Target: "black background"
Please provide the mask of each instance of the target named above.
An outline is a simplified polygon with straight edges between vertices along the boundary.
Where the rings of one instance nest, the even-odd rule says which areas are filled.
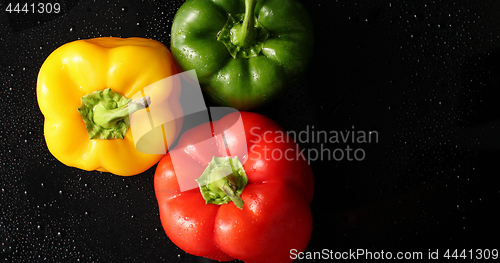
[[[314,228],[308,251],[313,252],[327,249],[340,252],[357,249],[376,251],[423,251],[425,259],[428,249],[498,248],[500,179],[497,164],[500,157],[500,1],[386,1],[310,0],[302,2],[312,16],[316,39],[314,60],[305,77],[289,87],[287,92],[271,105],[257,111],[275,120],[286,130],[299,132],[312,127],[316,130],[377,130],[379,143],[349,145],[366,150],[364,161],[315,161],[311,163],[316,181],[315,198],[311,206],[314,219]],[[110,1],[60,0],[62,11],[58,14],[22,14],[5,12],[6,4],[33,2],[1,0],[0,16],[0,261],[25,262],[43,261],[56,262],[210,262],[187,254],[171,243],[161,227],[153,184],[154,167],[142,174],[131,177],[121,177],[105,173],[84,171],[63,165],[48,152],[43,135],[43,117],[36,102],[36,81],[39,68],[50,53],[62,44],[79,39],[108,36],[153,38],[170,47],[170,31],[174,14],[183,1]],[[300,144],[305,149],[319,149],[320,144],[309,142]],[[347,145],[326,145],[333,150]]]

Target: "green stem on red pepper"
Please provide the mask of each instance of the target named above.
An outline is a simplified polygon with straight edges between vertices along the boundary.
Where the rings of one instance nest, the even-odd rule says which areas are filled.
[[[221,205],[232,201],[240,209],[242,209],[244,203],[240,196],[244,189],[248,181],[245,171],[238,157],[230,158],[232,157],[214,157],[202,174],[196,181],[198,182],[201,193],[207,204],[214,204]]]

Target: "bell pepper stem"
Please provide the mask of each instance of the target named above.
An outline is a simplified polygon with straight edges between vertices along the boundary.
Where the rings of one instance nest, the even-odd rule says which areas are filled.
[[[207,204],[215,204],[220,205],[228,203],[232,201],[237,208],[242,209],[244,202],[240,196],[248,182],[248,178],[241,163],[237,157],[216,157],[214,156],[202,175],[196,180],[199,185],[200,191]]]
[[[129,128],[129,115],[138,110],[148,107],[152,100],[147,96],[131,102],[131,100],[122,95],[111,90],[111,88],[106,88],[106,89],[94,91],[81,97],[81,103],[77,110],[78,110],[86,129],[90,139],[102,139],[106,140],[117,139],[124,139],[125,135]]]
[[[221,189],[233,202],[239,209],[242,209],[243,207],[244,202],[243,201],[235,192],[236,188],[235,186],[230,186],[230,183],[225,183],[221,188]]]
[[[252,46],[255,42],[256,38],[255,25],[255,19],[254,15],[257,2],[257,0],[245,0],[245,14],[244,19],[242,24],[235,25],[232,30],[232,41],[234,45],[242,47],[247,47]]]
[[[106,109],[103,105],[99,104],[95,106],[94,111],[94,117],[93,119],[96,124],[104,128],[110,128],[114,126],[116,122],[120,120],[141,109],[148,108],[151,103],[151,100],[149,96],[147,96],[134,100],[132,100],[128,103],[124,105],[117,108],[111,109]]]

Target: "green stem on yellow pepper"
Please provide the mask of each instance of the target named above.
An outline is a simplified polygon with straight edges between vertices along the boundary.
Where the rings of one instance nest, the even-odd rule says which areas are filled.
[[[94,114],[93,119],[96,124],[104,128],[113,128],[117,122],[127,117],[131,114],[139,110],[149,107],[151,100],[149,96],[141,98],[131,101],[128,103],[119,107],[112,109],[107,108],[104,103],[98,103],[94,108]]]
[[[90,139],[123,139],[129,127],[129,115],[139,110],[149,107],[151,101],[149,96],[144,97],[133,101],[118,93],[114,92],[109,88],[107,89],[95,91],[86,95],[81,98],[81,104],[78,110],[83,121],[84,122]]]

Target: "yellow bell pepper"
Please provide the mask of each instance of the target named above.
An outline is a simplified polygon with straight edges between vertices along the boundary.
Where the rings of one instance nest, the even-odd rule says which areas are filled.
[[[157,163],[163,155],[143,153],[136,148],[129,124],[129,113],[135,111],[149,111],[148,104],[153,105],[163,103],[162,116],[181,116],[182,109],[179,100],[180,93],[174,91],[174,85],[158,85],[150,90],[150,101],[145,100],[133,101],[129,99],[136,94],[144,93],[144,88],[178,73],[169,50],[161,43],[153,40],[140,38],[119,38],[105,37],[85,40],[80,40],[65,44],[54,51],[43,64],[38,75],[37,88],[37,98],[40,109],[45,118],[44,133],[47,146],[50,152],[64,164],[86,170],[96,170],[126,176],[141,173]],[[178,135],[182,120],[162,125],[165,145],[160,145],[166,151],[168,147],[167,142],[173,142]]]

